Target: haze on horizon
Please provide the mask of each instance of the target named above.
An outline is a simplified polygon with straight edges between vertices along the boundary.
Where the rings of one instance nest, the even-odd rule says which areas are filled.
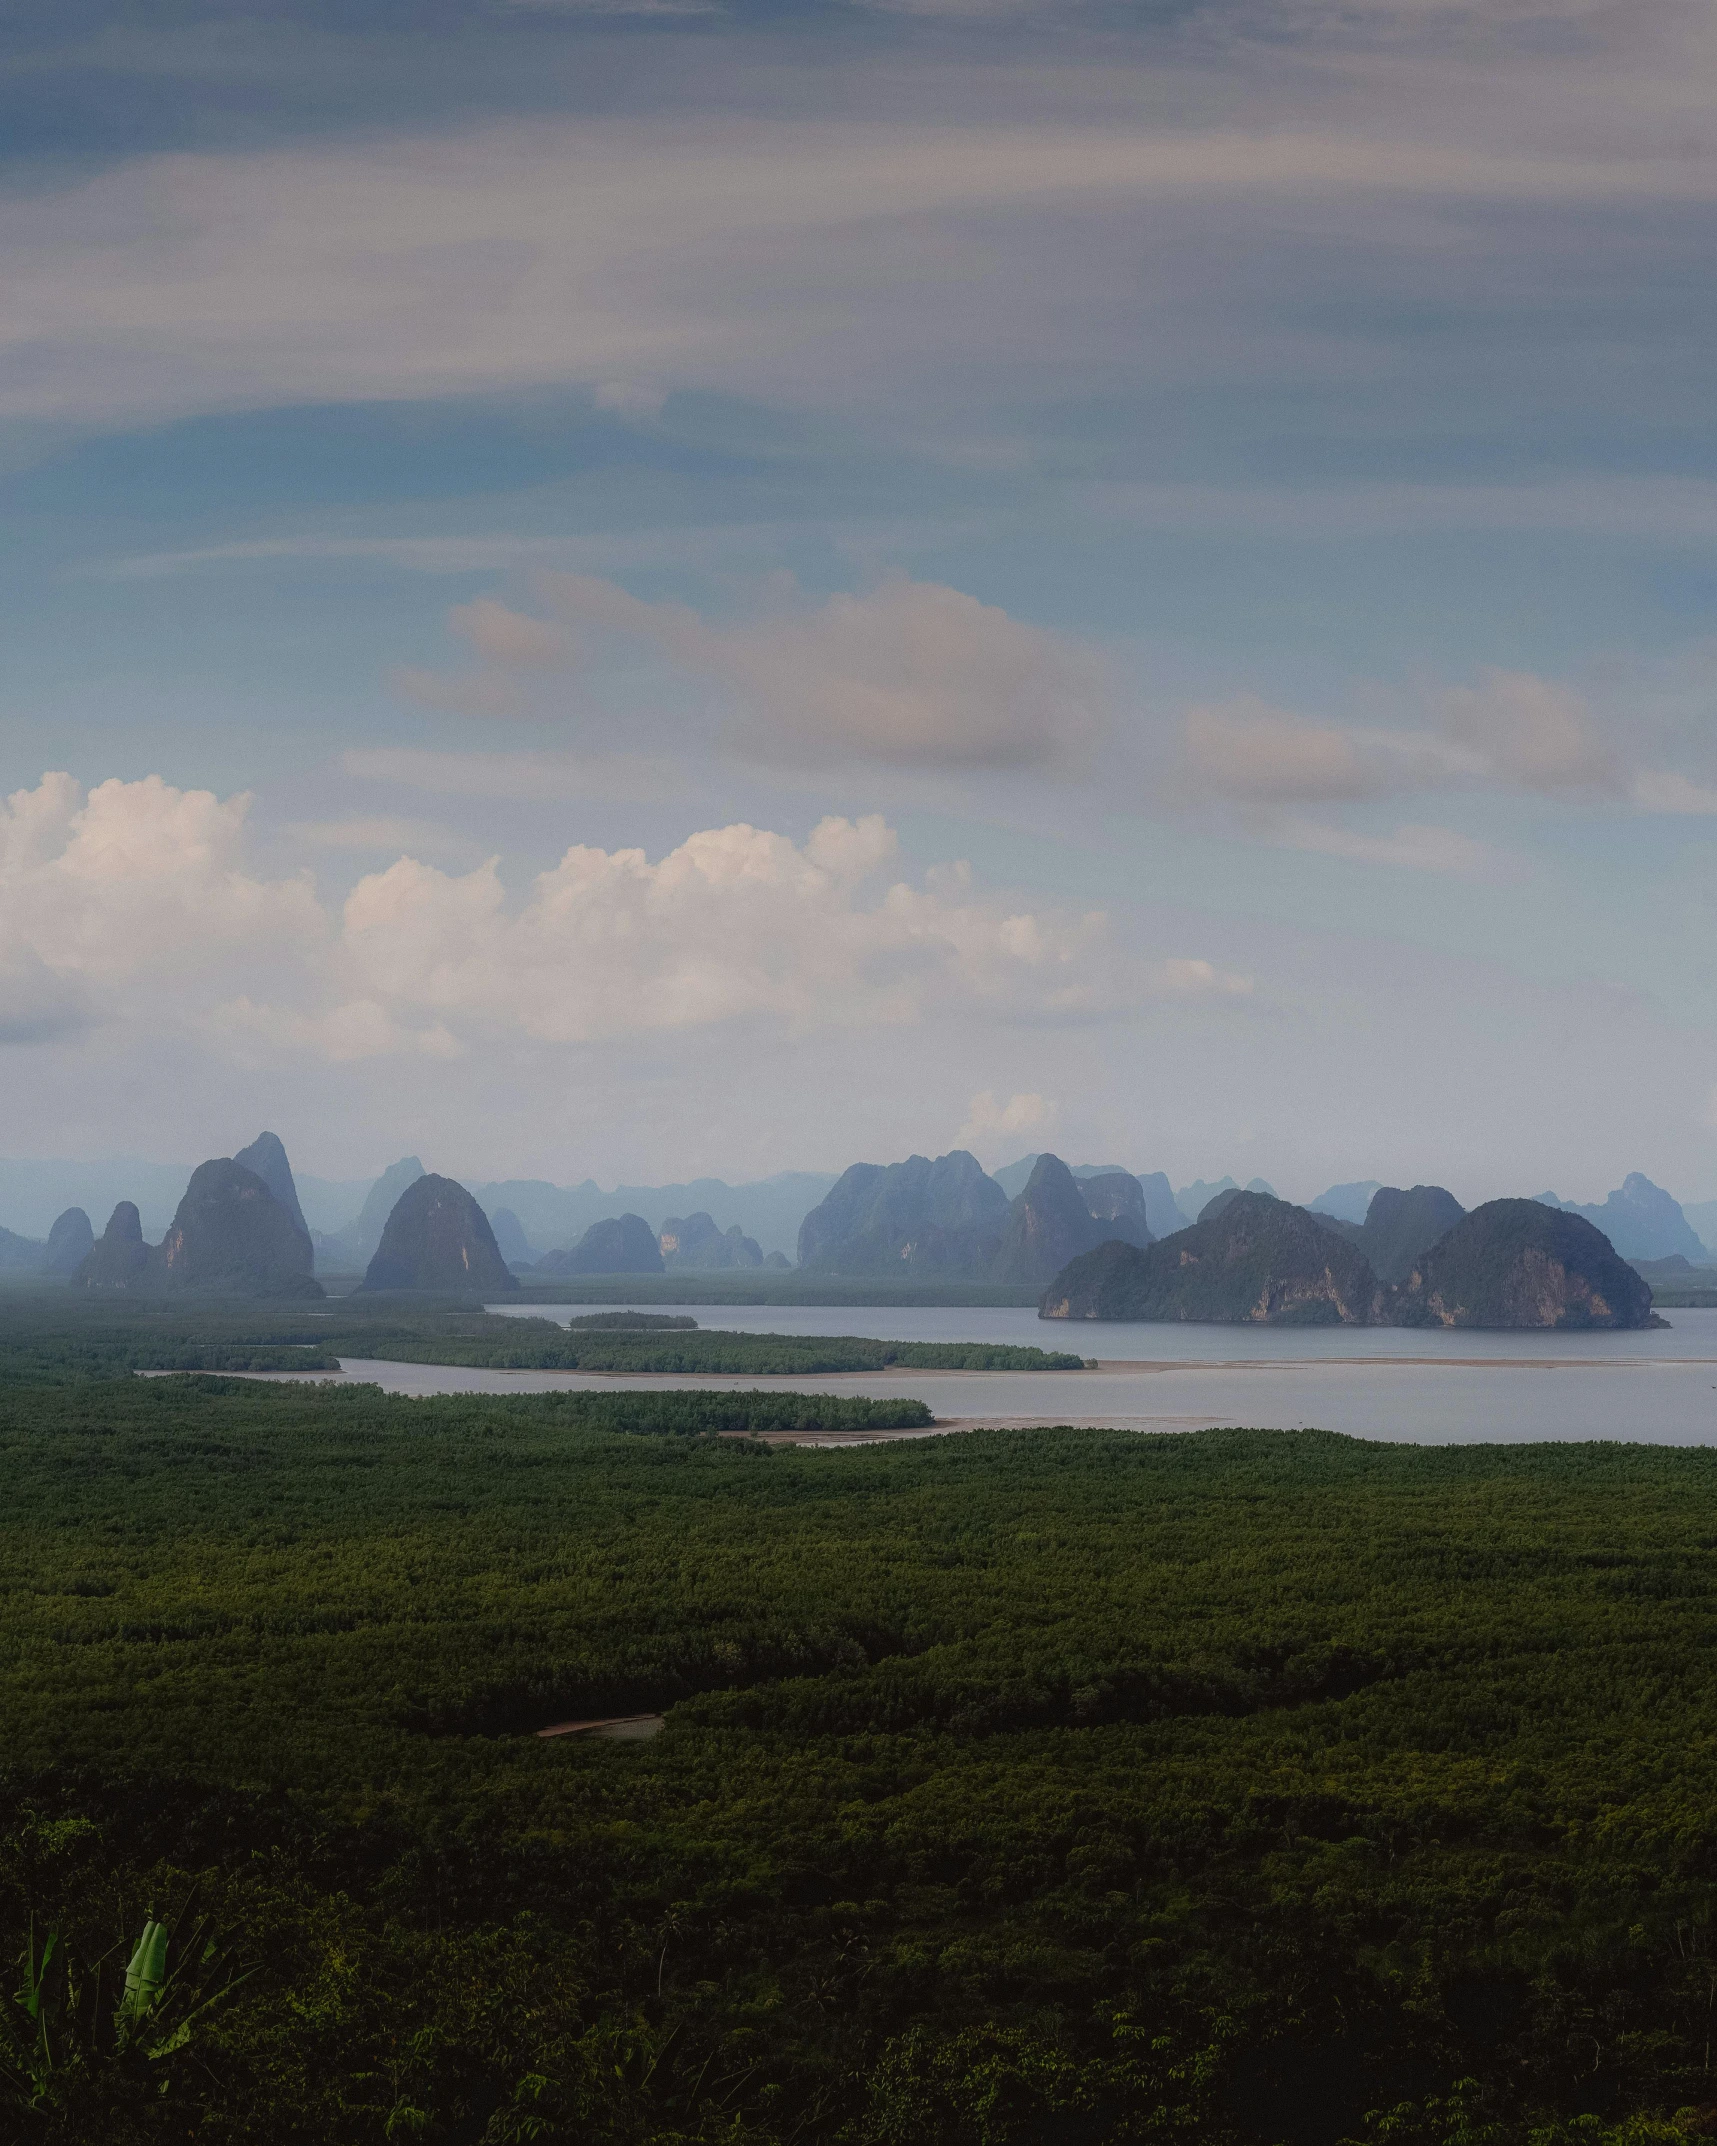
[[[1635,1169],[1689,1201],[1717,1197],[1717,641],[1711,628],[1717,456],[1709,415],[1717,25],[1689,0],[1123,6],[496,0],[159,7],[153,21],[37,3],[11,11],[0,78],[0,522],[7,550],[0,826],[0,1030],[12,1156],[200,1158],[278,1126],[300,1171],[354,1180],[411,1151],[461,1179],[734,1180],[968,1146],[990,1167],[1034,1149],[1191,1177],[1258,1174],[1301,1195],[1355,1177],[1597,1201]]]

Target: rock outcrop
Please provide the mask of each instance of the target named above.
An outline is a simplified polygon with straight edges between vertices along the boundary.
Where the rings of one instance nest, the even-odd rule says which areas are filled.
[[[389,1166],[369,1189],[357,1218],[337,1232],[313,1234],[318,1264],[326,1271],[363,1271],[377,1251],[388,1220],[403,1193],[426,1174],[418,1157],[408,1156]]]
[[[229,1157],[204,1162],[194,1171],[165,1239],[150,1254],[143,1284],[166,1291],[285,1298],[320,1298],[324,1292],[313,1278],[310,1238],[256,1174]]]
[[[1424,1253],[1391,1298],[1389,1317],[1402,1325],[1505,1329],[1639,1329],[1655,1323],[1649,1283],[1624,1261],[1601,1231],[1583,1217],[1527,1199],[1497,1200],[1476,1208]]]
[[[1050,1285],[1039,1311],[1044,1318],[1275,1324],[1369,1324],[1379,1316],[1381,1293],[1370,1266],[1358,1249],[1302,1210],[1265,1194],[1236,1192],[1215,1214],[1142,1250],[1111,1241],[1073,1261]]]
[[[502,1257],[487,1217],[472,1195],[455,1181],[431,1173],[417,1176],[399,1196],[386,1221],[379,1244],[368,1265],[360,1290],[373,1293],[406,1291],[489,1296],[518,1290],[519,1284]]]
[[[102,1237],[96,1241],[73,1277],[74,1284],[93,1291],[136,1290],[142,1287],[150,1265],[151,1249],[144,1242],[139,1210],[133,1202],[123,1200],[115,1206]]]
[[[61,1213],[52,1225],[46,1245],[45,1270],[50,1274],[69,1279],[77,1273],[94,1247],[96,1241],[89,1215],[80,1207],[72,1207]]]
[[[283,1144],[273,1132],[265,1131],[246,1148],[237,1152],[231,1160],[260,1178],[309,1243],[310,1233],[301,1208],[289,1161]]]
[[[0,1227],[0,1270],[34,1272],[41,1271],[45,1261],[47,1248],[43,1241],[25,1237]]]
[[[1144,1187],[1138,1178],[1127,1172],[1111,1172],[1079,1179],[1078,1189],[1091,1216],[1101,1225],[1104,1239],[1114,1238],[1143,1248],[1157,1234],[1150,1228]]]
[[[1678,1253],[1696,1263],[1707,1257],[1705,1247],[1676,1199],[1642,1174],[1634,1171],[1600,1204],[1583,1206],[1558,1200],[1554,1194],[1539,1195],[1543,1204],[1586,1218],[1607,1237],[1618,1254],[1626,1259],[1666,1257]]]
[[[1086,1202],[1085,1187],[1075,1180],[1065,1164],[1052,1154],[1040,1154],[1024,1189],[1015,1197],[988,1270],[992,1279],[1041,1287],[1075,1258],[1117,1234],[1094,1217]]]
[[[1372,1198],[1356,1241],[1380,1280],[1389,1284],[1404,1281],[1423,1254],[1462,1220],[1466,1212],[1453,1195],[1441,1187],[1418,1185],[1409,1188],[1379,1187]]]
[[[722,1232],[708,1211],[699,1211],[685,1218],[667,1218],[657,1240],[664,1265],[668,1269],[722,1270],[762,1268],[765,1259],[760,1245],[737,1224]]]
[[[1147,1225],[1152,1238],[1162,1238],[1188,1226],[1194,1218],[1184,1213],[1178,1204],[1166,1173],[1139,1173],[1137,1178],[1144,1198]]]
[[[919,1154],[893,1165],[854,1164],[801,1224],[798,1241],[798,1266],[815,1271],[870,1276],[979,1275],[988,1271],[1009,1218],[1009,1199],[968,1152],[956,1150],[933,1161]]]
[[[1356,1225],[1364,1224],[1373,1197],[1381,1188],[1378,1180],[1344,1182],[1332,1186],[1307,1204],[1309,1212]]]
[[[592,1223],[574,1247],[550,1253],[537,1263],[536,1273],[548,1275],[660,1274],[665,1268],[656,1234],[642,1217],[629,1213]]]
[[[509,1207],[498,1207],[488,1216],[498,1249],[509,1267],[529,1266],[537,1256],[518,1217]]]

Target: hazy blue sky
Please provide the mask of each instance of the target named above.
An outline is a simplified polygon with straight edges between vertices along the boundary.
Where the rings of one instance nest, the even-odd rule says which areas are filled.
[[[1300,0],[1251,5],[731,5],[697,0],[108,7],[10,7],[0,44],[0,493],[5,550],[0,1015],[10,1153],[224,1153],[270,1123],[308,1170],[357,1175],[408,1150],[464,1176],[729,1177],[970,1144],[990,1163],[1039,1146],[1176,1175],[1262,1172],[1291,1193],[1358,1176],[1592,1198],[1638,1167],[1689,1199],[1717,1195],[1717,442],[1711,415],[1717,324],[1717,23],[1707,5]]]

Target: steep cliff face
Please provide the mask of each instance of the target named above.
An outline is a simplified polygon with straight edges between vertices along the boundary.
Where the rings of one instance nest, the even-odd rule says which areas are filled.
[[[994,1280],[1043,1286],[1074,1258],[1103,1242],[1113,1233],[1094,1217],[1085,1199],[1085,1189],[1054,1154],[1040,1154],[1024,1189],[1013,1201],[989,1270]]]
[[[1392,1283],[1404,1280],[1424,1253],[1463,1219],[1466,1211],[1449,1191],[1437,1186],[1417,1185],[1407,1190],[1382,1186],[1374,1194],[1357,1241],[1381,1281]]]
[[[89,1215],[79,1206],[63,1211],[53,1223],[47,1242],[45,1268],[48,1273],[68,1278],[76,1275],[96,1243]]]
[[[1181,1211],[1167,1176],[1161,1172],[1141,1172],[1136,1175],[1145,1201],[1146,1220],[1152,1238],[1166,1237],[1188,1226],[1194,1218]]]
[[[275,1198],[260,1177],[231,1158],[203,1162],[193,1174],[166,1236],[151,1258],[151,1279],[166,1291],[296,1298],[322,1297],[323,1291],[311,1275],[312,1253],[308,1235]]]
[[[310,1233],[301,1208],[285,1146],[273,1132],[265,1131],[247,1147],[234,1154],[233,1161],[259,1177],[309,1243]]]
[[[1369,1264],[1355,1247],[1300,1209],[1264,1194],[1239,1193],[1197,1224],[1141,1250],[1111,1242],[1075,1260],[1051,1283],[1040,1308],[1041,1317],[1294,1325],[1372,1323],[1380,1310],[1380,1291]]]
[[[365,1269],[379,1247],[386,1223],[403,1193],[425,1174],[421,1161],[413,1155],[394,1162],[370,1188],[358,1216],[338,1232],[322,1234],[315,1239],[320,1260],[328,1271],[356,1271]]]
[[[894,1165],[853,1164],[801,1225],[798,1242],[799,1268],[846,1274],[897,1276],[919,1274],[979,1275],[988,1271],[1009,1218],[1009,1199],[968,1152],[958,1150],[933,1160],[917,1155]]]
[[[1149,1225],[1146,1194],[1140,1179],[1127,1172],[1111,1172],[1079,1180],[1079,1190],[1092,1217],[1102,1226],[1102,1240],[1115,1239],[1141,1247],[1150,1244],[1155,1234]]]
[[[632,1274],[657,1274],[665,1270],[657,1235],[642,1217],[630,1213],[592,1223],[574,1247],[548,1254],[537,1264],[536,1273],[557,1275]]]
[[[533,1262],[535,1255],[517,1215],[510,1208],[500,1207],[487,1212],[498,1249],[509,1266],[527,1265]]]
[[[762,1268],[765,1259],[760,1245],[737,1224],[722,1232],[708,1211],[699,1211],[685,1218],[668,1217],[657,1239],[665,1268],[683,1268],[701,1271]]]
[[[72,1278],[75,1285],[94,1291],[133,1290],[141,1287],[150,1265],[151,1249],[144,1242],[138,1206],[128,1200],[116,1204],[102,1237],[97,1239]]]
[[[1535,1200],[1498,1200],[1477,1208],[1426,1251],[1391,1297],[1390,1316],[1398,1324],[1500,1329],[1641,1328],[1654,1324],[1649,1284],[1618,1255],[1604,1234],[1581,1216],[1545,1207]]]
[[[417,1177],[397,1199],[359,1289],[371,1292],[414,1291],[486,1296],[516,1291],[519,1286],[502,1257],[487,1217],[472,1195],[457,1182],[431,1173]]]

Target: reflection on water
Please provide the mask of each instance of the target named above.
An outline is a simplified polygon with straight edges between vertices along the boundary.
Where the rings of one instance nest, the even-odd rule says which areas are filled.
[[[942,1420],[1191,1429],[1240,1424],[1265,1428],[1321,1427],[1358,1436],[1417,1443],[1607,1439],[1683,1444],[1717,1442],[1717,1310],[1677,1310],[1670,1329],[1618,1334],[1452,1334],[1396,1329],[1294,1330],[1153,1325],[1060,1325],[1023,1311],[793,1307],[687,1307],[705,1326],[786,1332],[865,1333],[893,1339],[962,1339],[1074,1345],[1103,1360],[1105,1368],[1075,1373],[881,1373],[790,1379],[793,1390],[833,1394],[907,1395],[923,1399]],[[755,1386],[759,1379],[512,1372],[347,1360],[341,1376],[407,1394]]]

